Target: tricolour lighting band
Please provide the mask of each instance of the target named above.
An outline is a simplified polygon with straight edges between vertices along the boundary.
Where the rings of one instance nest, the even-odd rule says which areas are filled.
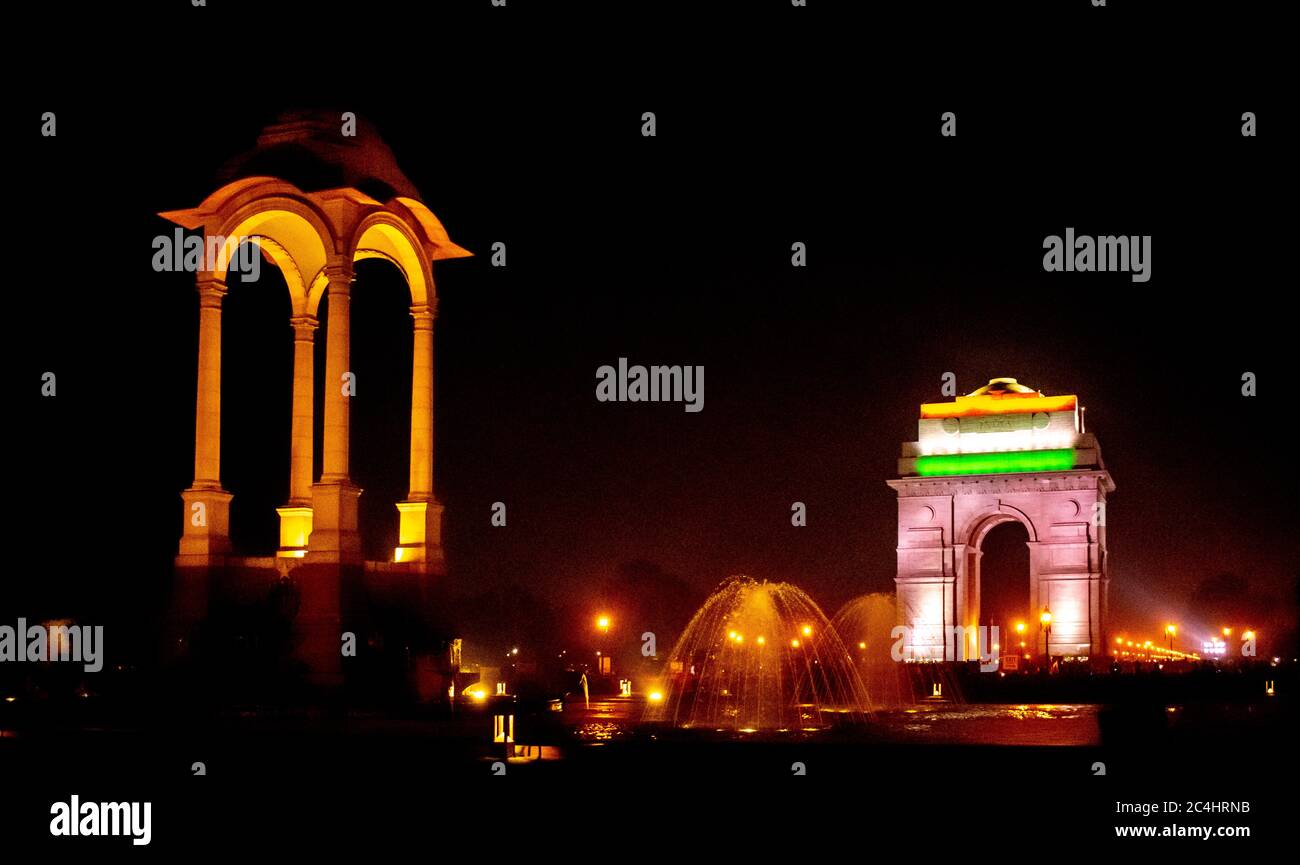
[[[921,456],[916,458],[916,470],[919,475],[927,476],[1052,471],[1064,471],[1072,469],[1075,464],[1075,450],[1070,448],[1044,450],[965,454],[950,454]]]
[[[921,404],[921,418],[939,418],[984,415],[1071,411],[1076,408],[1076,395],[1050,396],[1015,394],[959,397],[953,402]]]

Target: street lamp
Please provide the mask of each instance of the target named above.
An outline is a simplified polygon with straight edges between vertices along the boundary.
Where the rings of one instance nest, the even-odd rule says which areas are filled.
[[[1174,646],[1174,639],[1177,630],[1175,625],[1169,623],[1166,627],[1166,632],[1169,637],[1169,647],[1172,654]]]
[[[606,614],[598,614],[595,623],[602,637],[597,642],[603,649],[608,648],[606,637],[611,626],[611,618]],[[612,675],[612,656],[605,652],[597,651],[598,669],[598,675]]]
[[[1044,646],[1049,672],[1051,665],[1050,641],[1051,629],[1052,615],[1049,608],[1045,606],[1040,617],[1040,627],[1044,636]]]

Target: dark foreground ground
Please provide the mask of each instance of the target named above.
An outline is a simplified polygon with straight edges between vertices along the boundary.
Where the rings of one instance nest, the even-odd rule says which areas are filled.
[[[868,726],[807,735],[737,737],[713,732],[660,730],[638,725],[639,703],[614,699],[557,712],[550,744],[527,759],[508,758],[490,740],[487,709],[400,721],[348,713],[234,713],[201,725],[161,721],[121,729],[48,726],[0,735],[7,843],[131,849],[126,839],[49,837],[49,805],[77,793],[83,801],[151,801],[154,849],[316,843],[369,838],[405,842],[479,838],[492,850],[533,857],[536,845],[588,826],[605,835],[696,831],[702,824],[760,846],[755,831],[794,831],[793,819],[870,833],[913,839],[924,849],[966,837],[987,843],[1202,844],[1228,856],[1247,842],[1288,840],[1296,802],[1295,719],[1290,701],[1262,700],[1250,704],[945,706],[881,714]],[[1117,839],[1116,826],[1246,826],[1252,838]],[[1161,803],[1155,815],[1116,813],[1120,803]],[[1226,812],[1199,810],[1220,802],[1236,803]]]

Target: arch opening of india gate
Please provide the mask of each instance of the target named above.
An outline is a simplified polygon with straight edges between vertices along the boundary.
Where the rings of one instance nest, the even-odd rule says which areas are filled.
[[[921,404],[916,441],[904,443],[898,463],[898,478],[886,482],[898,495],[896,598],[908,657],[918,660],[974,660],[980,655],[974,636],[987,619],[981,619],[982,543],[994,527],[1007,522],[1020,522],[1029,537],[1029,594],[1023,605],[1026,627],[1036,637],[1035,652],[1048,657],[1105,663],[1106,647],[1107,565],[1105,503],[1115,486],[1103,462],[1096,437],[1085,430],[1084,411],[1076,395],[1048,396],[1009,378],[996,378],[972,393],[947,402]]]
[[[455,244],[370,126],[363,122],[354,137],[341,136],[337,115],[290,112],[262,131],[254,150],[231,161],[222,171],[223,183],[195,207],[159,214],[174,223],[226,245],[212,267],[197,274],[199,336],[193,482],[182,493],[185,517],[178,549],[170,642],[182,652],[216,610],[257,603],[280,588],[292,595],[293,654],[314,682],[330,685],[342,682],[341,635],[351,629],[365,638],[368,619],[382,606],[408,611],[417,619],[429,612],[435,580],[447,570],[442,545],[442,506],[434,490],[434,325],[439,310],[433,263],[471,255]],[[227,290],[227,266],[243,243],[255,244],[264,260],[277,266],[289,293],[293,354],[288,496],[279,508],[279,544],[274,556],[247,556],[232,548],[230,526],[232,493],[222,486],[222,309]],[[359,488],[350,474],[350,402],[356,387],[351,354],[350,306],[353,293],[367,288],[354,283],[356,261],[383,259],[398,269],[409,292],[411,330],[409,485],[405,499],[393,503],[398,513],[398,541],[387,561],[365,561],[358,519]],[[442,661],[430,661],[422,690],[431,691],[456,671],[444,652]],[[316,393],[315,340],[324,339],[324,386]],[[319,476],[314,476],[317,415],[323,417]],[[239,286],[241,291],[263,289],[255,283]],[[318,333],[319,317],[326,320],[326,331]],[[239,350],[227,340],[225,351]]]

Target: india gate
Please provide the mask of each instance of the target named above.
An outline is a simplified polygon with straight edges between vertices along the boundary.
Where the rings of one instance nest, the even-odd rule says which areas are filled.
[[[982,545],[991,528],[1015,520],[1028,532],[1030,593],[1023,606],[1027,626],[1037,639],[1036,652],[1050,658],[1103,659],[1106,651],[1106,497],[1116,488],[1102,461],[1097,439],[1085,429],[1083,409],[1075,395],[1048,396],[1009,378],[997,378],[972,393],[949,402],[921,404],[917,440],[903,444],[897,478],[886,483],[897,492],[898,518],[896,590],[901,624],[908,626],[909,656],[923,660],[943,660],[945,642],[956,625],[973,631],[980,623]],[[978,646],[961,641],[955,661],[973,659]]]
[[[289,113],[262,131],[253,149],[229,162],[218,177],[224,182],[195,207],[161,213],[165,219],[225,244],[225,263],[240,243],[251,243],[280,270],[290,295],[291,313],[283,326],[293,334],[289,496],[279,508],[279,547],[274,556],[249,557],[232,548],[229,520],[232,494],[223,487],[221,433],[222,371],[222,304],[227,292],[227,267],[220,263],[197,274],[199,325],[193,482],[183,491],[184,515],[173,607],[174,643],[183,644],[215,609],[254,603],[278,587],[291,586],[295,599],[293,654],[316,683],[335,684],[341,680],[340,633],[361,628],[375,597],[416,610],[427,605],[431,584],[446,571],[441,537],[443,508],[434,491],[434,327],[438,309],[433,262],[471,255],[451,241],[440,222],[396,164],[391,152],[365,122],[349,136],[338,114]],[[357,502],[363,492],[350,478],[350,398],[354,392],[349,313],[354,286],[354,263],[371,257],[387,260],[400,271],[408,288],[413,330],[408,494],[393,504],[398,511],[399,539],[388,561],[363,561]],[[325,339],[324,388],[315,393],[314,340]],[[313,477],[316,412],[323,413],[321,474]],[[326,333],[317,334],[318,315],[327,304]],[[240,286],[241,291],[261,289],[254,283]]]

